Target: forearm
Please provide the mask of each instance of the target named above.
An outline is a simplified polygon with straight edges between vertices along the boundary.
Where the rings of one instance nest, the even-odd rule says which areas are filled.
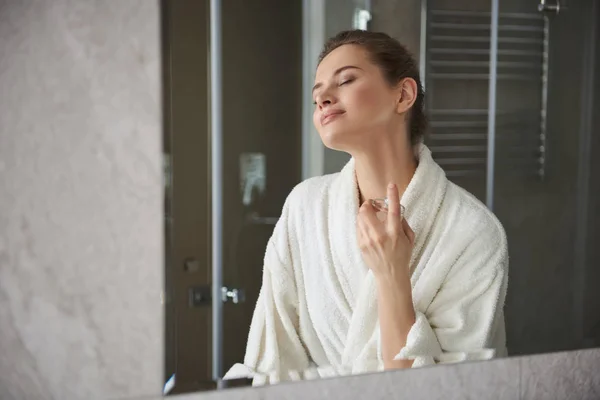
[[[411,360],[394,360],[394,358],[406,344],[407,336],[416,319],[415,313],[412,301],[411,285],[408,277],[404,277],[400,279],[388,277],[377,279],[378,305],[378,309],[380,325],[380,337],[382,349],[382,355],[385,369],[396,369],[409,368],[413,365]]]

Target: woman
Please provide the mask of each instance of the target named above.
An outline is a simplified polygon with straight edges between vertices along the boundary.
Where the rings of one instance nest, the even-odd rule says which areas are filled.
[[[251,325],[244,364],[236,364],[224,378],[253,377],[255,384],[412,367],[470,359],[485,359],[506,353],[503,308],[507,284],[508,258],[505,234],[499,222],[477,199],[448,180],[422,141],[426,125],[423,109],[424,95],[415,61],[403,46],[385,34],[362,31],[348,31],[339,34],[327,42],[320,58],[313,91],[315,104],[314,123],[325,145],[350,154],[352,158],[340,173],[311,179],[299,184],[287,198],[281,217],[268,244],[264,261],[263,283]],[[389,207],[387,214],[380,214],[370,200],[387,196]],[[400,202],[405,210],[403,217]]]

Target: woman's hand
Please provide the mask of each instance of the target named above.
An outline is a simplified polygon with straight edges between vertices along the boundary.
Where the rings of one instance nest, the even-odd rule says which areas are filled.
[[[396,185],[390,184],[388,188],[388,212],[384,222],[378,219],[376,210],[367,199],[360,208],[357,220],[357,237],[364,261],[373,272],[376,278],[389,282],[397,282],[409,277],[409,267],[412,250],[414,243],[414,233],[406,221],[401,215],[399,195]]]
[[[388,212],[385,221],[380,221],[377,217],[377,212],[368,200],[361,206],[357,220],[357,234],[364,261],[373,272],[377,285],[378,311],[383,362],[386,369],[410,368],[413,362],[409,360],[394,360],[395,357],[406,344],[407,336],[416,319],[416,315],[413,307],[409,269],[410,260],[414,242],[414,233],[401,215],[398,188],[392,184],[388,186]]]

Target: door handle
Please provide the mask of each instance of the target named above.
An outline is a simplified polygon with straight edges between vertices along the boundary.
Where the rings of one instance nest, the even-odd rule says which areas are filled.
[[[231,302],[235,304],[241,303],[245,301],[245,291],[242,289],[234,288],[222,287],[221,292],[222,290],[222,300],[224,303]]]
[[[210,305],[212,301],[211,296],[211,286],[209,285],[190,286],[188,295],[189,297],[189,307],[195,308]],[[235,304],[239,304],[245,302],[245,293],[244,289],[223,287],[221,289],[221,300],[224,304],[230,302]]]
[[[556,14],[560,12],[561,8],[560,4],[560,0],[555,0],[555,4],[547,4],[547,0],[540,0],[540,2],[538,6],[538,11],[543,12],[552,12]]]

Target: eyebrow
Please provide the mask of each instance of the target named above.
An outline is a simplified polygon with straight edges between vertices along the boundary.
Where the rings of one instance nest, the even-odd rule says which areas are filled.
[[[334,73],[333,76],[335,76],[341,73],[342,71],[350,69],[357,69],[361,70],[361,68],[355,66],[349,65],[338,68]],[[319,82],[313,86],[312,92],[314,93],[315,90],[319,88],[323,85],[321,82]]]

